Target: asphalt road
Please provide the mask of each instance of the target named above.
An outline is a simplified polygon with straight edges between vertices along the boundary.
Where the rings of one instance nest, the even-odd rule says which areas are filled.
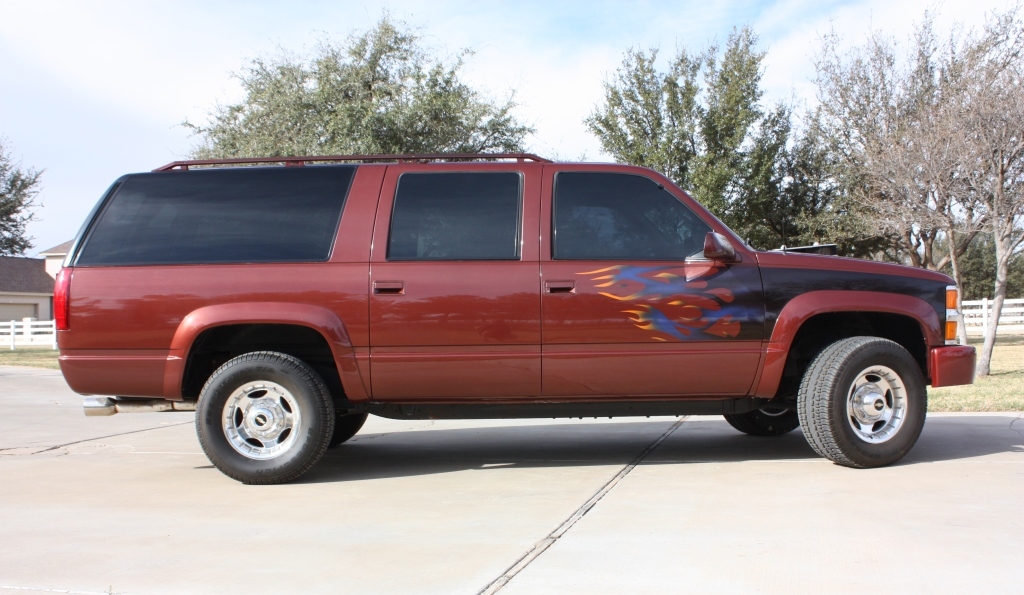
[[[798,431],[780,438],[755,438],[736,433],[719,418],[401,422],[372,418],[356,438],[337,449],[298,482],[281,486],[243,486],[215,471],[200,450],[189,413],[123,414],[106,418],[85,418],[80,402],[55,371],[0,366],[0,593],[482,593],[619,593],[1022,592],[1024,586],[1024,422],[1019,414],[932,414],[913,453],[898,465],[878,470],[849,470],[816,458]]]

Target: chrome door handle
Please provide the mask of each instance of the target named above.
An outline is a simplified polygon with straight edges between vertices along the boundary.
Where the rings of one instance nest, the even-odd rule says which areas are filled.
[[[372,285],[374,294],[381,295],[400,295],[404,294],[404,282],[400,281],[374,281]]]

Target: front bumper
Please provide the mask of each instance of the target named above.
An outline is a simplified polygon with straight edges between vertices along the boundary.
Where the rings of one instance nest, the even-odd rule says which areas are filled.
[[[930,349],[928,362],[931,385],[934,388],[949,386],[973,384],[975,374],[976,352],[974,346],[951,345],[952,346],[934,347]]]

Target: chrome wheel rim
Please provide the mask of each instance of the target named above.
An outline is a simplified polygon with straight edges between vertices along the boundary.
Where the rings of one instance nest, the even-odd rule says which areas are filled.
[[[857,437],[866,442],[873,443],[885,442],[894,437],[903,424],[907,410],[906,389],[902,380],[896,372],[885,366],[872,366],[860,372],[850,387],[847,402],[847,420]]]
[[[759,411],[763,414],[770,417],[780,417],[787,414],[789,411],[788,409],[774,408],[761,408]]]
[[[222,417],[225,435],[233,449],[247,458],[258,460],[272,459],[286,453],[296,444],[302,420],[297,400],[287,389],[277,383],[265,381],[246,384],[235,390],[226,401]]]

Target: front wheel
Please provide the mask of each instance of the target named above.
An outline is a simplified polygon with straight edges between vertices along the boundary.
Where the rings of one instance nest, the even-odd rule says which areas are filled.
[[[329,391],[323,381],[311,367],[297,358],[281,353],[264,351],[247,353],[229,361],[215,371],[202,389],[196,408],[196,426],[201,446],[212,463],[226,475],[247,484],[274,484],[287,482],[300,476],[315,464],[323,454],[334,432],[335,414]]]
[[[874,337],[853,337],[833,343],[817,356],[802,379],[798,395],[798,409],[801,428],[811,447],[820,455],[840,465],[858,468],[878,467],[890,464],[902,458],[915,444],[923,428],[927,406],[925,379],[919,366],[907,350],[892,341]]]

